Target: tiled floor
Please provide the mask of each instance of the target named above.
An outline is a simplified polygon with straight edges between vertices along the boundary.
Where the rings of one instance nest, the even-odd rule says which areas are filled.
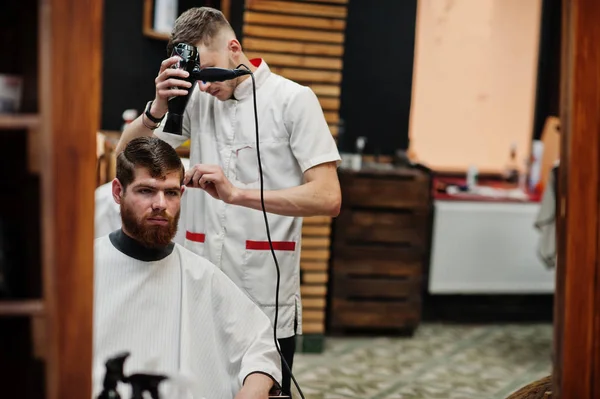
[[[428,324],[420,326],[413,338],[376,337],[370,338],[326,338],[325,351],[320,354],[298,354],[294,363],[294,375],[307,399],[504,399],[512,392],[533,381],[551,373],[552,326],[548,324],[528,325],[488,325],[476,326]],[[296,392],[295,399],[300,397]]]

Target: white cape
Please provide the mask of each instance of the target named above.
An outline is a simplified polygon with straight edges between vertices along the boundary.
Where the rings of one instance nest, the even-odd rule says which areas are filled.
[[[279,383],[281,379],[280,360],[274,344],[272,327],[267,316],[215,266],[203,258],[176,244],[171,254],[158,261],[143,262],[128,256],[116,249],[107,235],[95,241],[94,348],[93,381],[94,397],[101,391],[106,360],[124,351],[132,353],[125,363],[125,375],[140,372],[162,374],[171,378],[171,384],[165,382],[164,389],[170,389],[180,381],[187,381],[191,396],[177,396],[163,393],[166,398],[188,397],[211,399],[233,398],[249,374],[259,372],[269,375]],[[129,398],[129,391],[124,385],[120,390],[122,397]]]

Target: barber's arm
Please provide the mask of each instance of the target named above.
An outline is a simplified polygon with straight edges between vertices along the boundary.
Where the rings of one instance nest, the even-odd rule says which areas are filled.
[[[290,147],[303,173],[304,182],[300,186],[276,190],[264,190],[264,204],[267,212],[286,216],[305,217],[321,215],[335,217],[340,213],[341,193],[337,172],[337,162],[340,158],[335,142],[330,132],[318,99],[312,90],[305,88],[290,99],[283,113],[286,128],[290,133]],[[202,188],[212,196],[227,203],[262,210],[260,190],[254,189],[240,189],[231,184],[217,165],[195,165],[185,176],[184,183],[192,187]]]
[[[280,190],[264,190],[264,203],[266,212],[287,216],[304,217],[322,215],[335,217],[340,213],[341,199],[340,187],[335,162],[329,162],[309,168],[304,174],[305,183],[299,186]],[[236,187],[225,177],[221,168],[214,165],[195,165],[185,174],[184,183],[189,186],[201,188],[214,197],[230,204],[248,207],[253,209],[262,210],[260,190],[252,189],[241,189]]]
[[[235,399],[266,399],[268,398],[274,384],[273,378],[262,373],[253,373],[247,376],[242,387],[238,393],[235,397]]]
[[[169,68],[179,60],[177,56],[162,61],[159,73],[155,80],[156,90],[156,96],[149,110],[150,115],[157,120],[162,119],[168,111],[168,98],[175,96],[182,96],[187,95],[188,90],[180,88],[190,88],[191,84],[184,80],[177,79],[178,77],[183,78],[187,77],[188,72],[178,69]],[[115,151],[118,155],[123,150],[130,141],[138,137],[148,136],[152,136],[159,123],[153,121],[142,111],[142,115],[129,124],[122,134]],[[174,90],[173,87],[180,87]]]

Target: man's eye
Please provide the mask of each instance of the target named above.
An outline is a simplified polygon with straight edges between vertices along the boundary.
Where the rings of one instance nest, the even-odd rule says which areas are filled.
[[[170,196],[179,196],[179,192],[177,191],[170,191],[166,193]]]
[[[143,189],[139,191],[141,192],[139,193],[146,194],[150,194],[151,192],[151,190],[147,189]]]

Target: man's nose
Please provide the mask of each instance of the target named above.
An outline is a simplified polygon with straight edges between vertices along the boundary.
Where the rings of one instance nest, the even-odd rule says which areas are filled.
[[[166,209],[166,200],[165,195],[163,192],[159,192],[155,195],[154,199],[152,207],[153,207],[153,210],[162,210]]]
[[[198,81],[198,84],[201,91],[205,92],[210,88],[211,84],[212,83],[208,82]]]

